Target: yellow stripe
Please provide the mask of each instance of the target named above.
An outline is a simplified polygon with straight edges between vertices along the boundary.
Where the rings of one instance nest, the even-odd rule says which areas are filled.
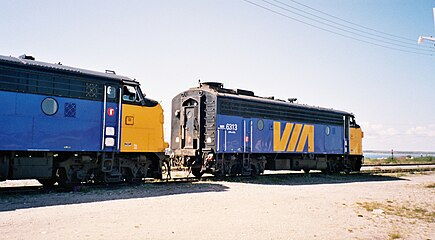
[[[288,146],[287,151],[294,152],[296,147],[297,142],[302,129],[302,124],[295,124],[292,133],[290,141]]]
[[[281,123],[279,122],[274,122],[274,130],[273,128],[274,134],[274,147],[273,145],[274,151],[285,151],[291,131],[293,127],[293,124],[289,123],[286,123],[282,136],[281,138]]]
[[[303,151],[308,139],[308,152],[314,152],[314,126],[312,125],[305,125],[303,128],[301,136],[296,150],[297,152],[301,152]]]

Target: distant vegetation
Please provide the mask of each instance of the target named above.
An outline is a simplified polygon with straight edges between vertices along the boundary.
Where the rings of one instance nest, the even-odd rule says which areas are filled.
[[[430,163],[435,163],[435,157],[433,156],[416,157],[406,156],[400,156],[400,157],[376,159],[377,158],[366,158],[364,159],[364,163],[365,165],[376,164],[409,164]]]
[[[435,213],[427,206],[417,206],[410,202],[407,202],[400,204],[388,199],[386,203],[380,202],[357,202],[358,205],[370,212],[375,212],[383,214],[392,215],[403,217],[411,219],[418,219],[423,220],[430,223],[433,223],[435,218]]]

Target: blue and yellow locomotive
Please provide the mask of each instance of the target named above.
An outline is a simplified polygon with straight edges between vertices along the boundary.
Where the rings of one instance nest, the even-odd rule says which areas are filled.
[[[163,137],[163,110],[158,102],[145,97],[137,81],[108,71],[104,73],[36,61],[33,57],[24,55],[19,58],[0,56],[0,100],[2,107],[0,114],[0,181],[11,179],[36,179],[46,186],[58,182],[60,186],[84,182],[105,182],[134,181],[148,177],[162,178],[162,163],[168,164],[165,150],[168,146]],[[198,177],[207,172],[219,175],[253,175],[262,173],[266,170],[321,170],[329,172],[359,171],[363,160],[362,149],[363,134],[351,113],[294,103],[294,98],[287,101],[255,96],[253,92],[239,89],[235,90],[227,89],[220,83],[209,82],[180,93],[172,101],[171,147],[174,160],[191,167],[193,174]]]
[[[50,185],[58,181],[62,186],[77,182],[98,181],[108,182],[121,181],[132,181],[148,177],[161,178],[165,150],[168,146],[163,140],[163,111],[159,103],[146,97],[141,91],[138,82],[130,78],[116,75],[112,70],[103,73],[36,61],[33,57],[24,55],[19,58],[0,56],[0,100],[2,107],[0,113],[0,180],[36,178],[45,185]]]
[[[223,175],[253,175],[263,173],[264,170],[303,170],[307,173],[311,170],[321,170],[329,172],[352,171],[359,171],[363,160],[362,149],[362,140],[363,134],[351,113],[294,103],[295,98],[286,101],[255,96],[253,91],[224,89],[222,83],[208,82],[183,92],[172,99],[172,125],[171,148],[177,161],[192,167],[193,174],[199,178],[204,172]]]

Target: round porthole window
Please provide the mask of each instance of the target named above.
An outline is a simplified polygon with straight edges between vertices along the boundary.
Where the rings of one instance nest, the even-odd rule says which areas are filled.
[[[58,110],[58,104],[56,100],[52,98],[48,97],[50,98],[45,98],[42,102],[41,106],[42,110],[46,115],[50,115],[50,116],[55,114]]]
[[[260,131],[264,129],[264,122],[262,119],[258,120],[257,125],[257,126]]]
[[[330,134],[330,128],[328,125],[325,129],[325,133],[328,137]]]

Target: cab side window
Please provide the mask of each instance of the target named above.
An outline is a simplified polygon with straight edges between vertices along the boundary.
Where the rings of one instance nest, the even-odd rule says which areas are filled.
[[[135,86],[125,85],[123,87],[122,101],[129,104],[138,105],[148,107],[154,107],[159,104],[157,103],[159,102],[146,98],[145,96],[142,92],[139,86]]]
[[[139,100],[138,97],[138,95],[136,89],[132,86],[124,86],[123,89],[123,93],[122,100],[126,102],[135,102]]]

